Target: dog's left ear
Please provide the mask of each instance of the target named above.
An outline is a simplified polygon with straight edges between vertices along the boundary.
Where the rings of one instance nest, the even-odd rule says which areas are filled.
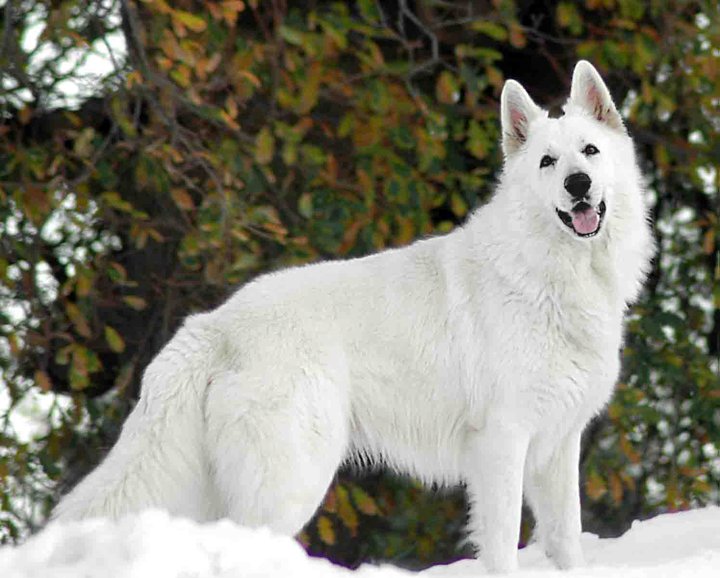
[[[573,73],[570,98],[568,103],[577,106],[597,120],[617,130],[625,132],[624,124],[620,115],[617,110],[608,90],[604,82],[595,68],[589,62],[582,60],[577,63]]]

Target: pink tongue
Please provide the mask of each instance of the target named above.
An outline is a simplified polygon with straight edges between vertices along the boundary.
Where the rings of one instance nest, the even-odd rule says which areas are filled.
[[[583,235],[592,233],[596,231],[599,225],[599,216],[596,210],[590,207],[582,211],[572,211],[572,223],[576,232]]]

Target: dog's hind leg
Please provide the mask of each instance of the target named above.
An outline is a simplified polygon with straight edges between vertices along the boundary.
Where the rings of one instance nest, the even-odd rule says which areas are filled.
[[[260,372],[246,371],[225,373],[213,378],[206,402],[206,443],[218,496],[219,514],[247,526],[267,526],[277,532],[293,535],[300,531],[319,506],[346,452],[348,436],[348,416],[345,389],[326,373],[295,370],[285,371],[276,365],[270,371]]]

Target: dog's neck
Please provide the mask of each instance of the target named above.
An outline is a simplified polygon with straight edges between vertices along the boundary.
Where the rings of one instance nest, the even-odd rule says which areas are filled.
[[[585,295],[596,295],[615,308],[624,309],[626,299],[621,276],[623,272],[619,262],[622,257],[617,249],[610,226],[597,238],[590,240],[575,240],[559,228],[545,227],[543,231],[522,230],[522,224],[518,227],[508,226],[500,216],[505,214],[493,201],[470,218],[457,242],[462,244],[467,260],[483,259],[477,270],[481,275],[490,270],[496,273],[499,282],[509,285],[515,291],[523,292],[541,289],[556,294],[560,300],[574,300],[578,298],[578,287],[585,287]]]

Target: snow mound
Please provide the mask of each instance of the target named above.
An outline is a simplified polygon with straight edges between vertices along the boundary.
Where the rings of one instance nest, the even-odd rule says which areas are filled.
[[[118,578],[234,578],[304,577],[314,578],[358,576],[362,578],[406,578],[412,573],[391,567],[365,566],[355,572],[335,566],[324,560],[308,557],[300,546],[292,539],[275,535],[268,531],[244,528],[227,521],[201,525],[189,520],[174,518],[161,511],[148,511],[116,522],[100,519],[64,524],[54,523],[19,547],[0,547],[0,575],[4,578],[66,578],[89,577]],[[700,510],[665,515],[643,522],[637,522],[622,538],[602,540],[585,533],[583,540],[588,566],[571,572],[556,571],[535,545],[520,552],[520,570],[515,577],[631,577],[650,576],[654,578],[671,577],[714,578],[720,574],[720,507],[710,507]],[[482,562],[467,559],[450,565],[435,567],[420,574],[429,577],[469,577],[486,574]]]

